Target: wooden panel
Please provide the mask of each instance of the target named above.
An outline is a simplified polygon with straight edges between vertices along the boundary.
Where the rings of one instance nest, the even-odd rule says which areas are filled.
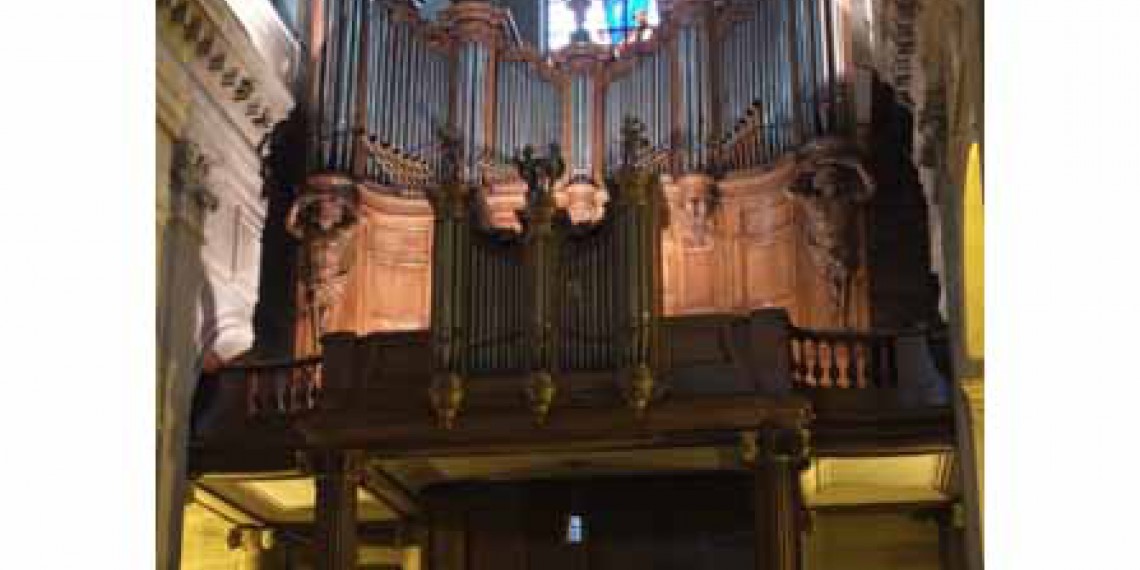
[[[794,298],[795,274],[795,266],[792,246],[788,241],[772,241],[766,244],[749,243],[744,246],[744,276],[745,296],[750,308],[769,306],[786,306]]]
[[[371,268],[370,291],[374,292],[369,298],[368,331],[420,330],[428,326],[429,305],[430,268],[425,264],[398,264],[386,262],[374,264]]]
[[[714,249],[706,249],[685,251],[683,258],[684,284],[684,296],[680,308],[682,312],[690,312],[704,309],[710,311],[714,309],[715,287],[716,280],[720,277],[715,270],[715,264]]]
[[[753,529],[750,478],[741,472],[693,475],[621,477],[486,484],[448,485],[424,491],[438,503],[445,503],[448,509],[466,510],[470,545],[465,566],[450,567],[446,570],[496,570],[500,568],[525,570],[627,570],[633,568],[683,569],[748,569],[753,567]],[[570,513],[582,516],[584,534],[582,543],[568,543],[565,534],[566,519]],[[525,556],[520,557],[520,546],[525,547]]]

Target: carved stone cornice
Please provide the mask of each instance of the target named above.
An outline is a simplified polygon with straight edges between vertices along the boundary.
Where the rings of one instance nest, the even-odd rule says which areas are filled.
[[[510,19],[508,10],[494,6],[490,2],[479,0],[466,0],[453,3],[439,13],[438,22],[455,41],[480,43],[493,47],[508,46],[511,42]]]
[[[158,0],[157,17],[168,24],[173,32],[166,40],[189,48],[192,61],[200,63],[206,74],[213,77],[225,100],[220,103],[236,110],[235,115],[244,118],[254,131],[263,133],[286,116],[294,102],[285,81],[268,67],[266,62],[251,41],[245,28],[230,11],[226,3],[215,0]]]

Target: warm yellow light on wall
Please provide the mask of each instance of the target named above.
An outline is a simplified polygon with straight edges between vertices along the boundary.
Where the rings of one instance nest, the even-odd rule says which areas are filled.
[[[963,265],[965,314],[964,318],[966,355],[971,359],[982,359],[984,355],[984,204],[980,165],[980,151],[978,143],[974,143],[969,148],[967,161],[963,205]]]

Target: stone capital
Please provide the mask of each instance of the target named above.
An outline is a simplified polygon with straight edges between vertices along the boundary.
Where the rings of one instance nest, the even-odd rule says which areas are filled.
[[[216,210],[219,204],[218,196],[209,188],[211,169],[219,163],[218,159],[207,154],[196,141],[184,138],[175,142],[172,154],[172,204],[175,217],[196,219],[206,212]]]

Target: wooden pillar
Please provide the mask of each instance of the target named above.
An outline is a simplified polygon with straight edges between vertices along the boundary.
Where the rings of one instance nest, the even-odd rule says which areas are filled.
[[[360,482],[361,468],[361,457],[358,453],[339,450],[317,451],[311,456],[316,488],[315,537],[316,570],[352,570],[356,569],[357,547],[357,488]]]
[[[754,500],[756,543],[756,570],[797,570],[800,566],[801,527],[802,521],[798,479],[800,471],[806,466],[806,430],[774,430],[770,429],[748,437],[756,437],[752,454],[754,470]]]
[[[964,549],[965,534],[962,527],[961,520],[962,505],[957,503],[936,513],[934,520],[938,527],[940,560],[942,570],[963,570],[967,568]]]

